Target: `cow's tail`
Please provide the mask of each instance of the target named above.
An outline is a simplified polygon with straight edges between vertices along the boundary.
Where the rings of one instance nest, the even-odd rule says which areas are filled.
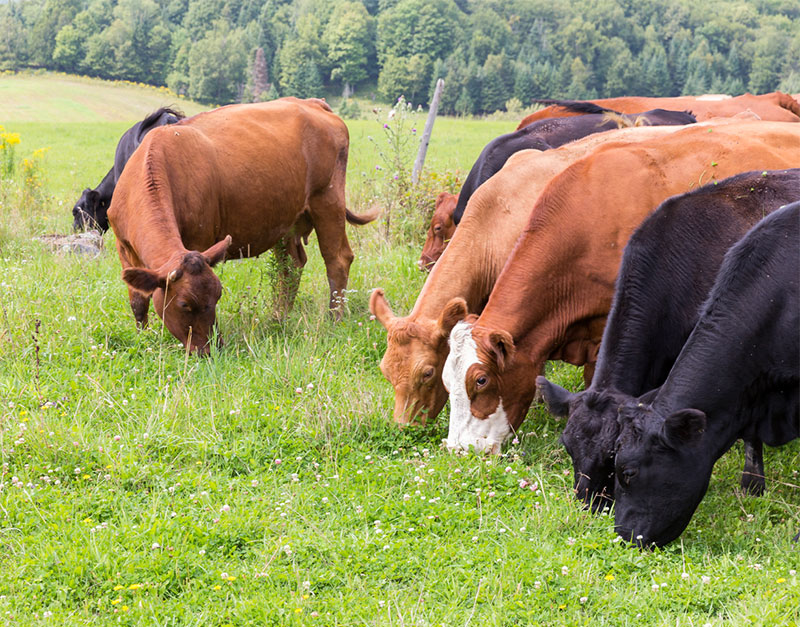
[[[349,209],[345,209],[346,220],[351,224],[356,225],[365,225],[375,220],[380,215],[380,208],[375,208],[363,214],[354,214]]]

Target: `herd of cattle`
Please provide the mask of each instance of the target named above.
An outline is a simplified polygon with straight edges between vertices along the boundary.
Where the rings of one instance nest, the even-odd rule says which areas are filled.
[[[440,194],[419,266],[430,273],[409,316],[396,317],[380,288],[371,293],[370,310],[387,331],[387,349],[379,366],[395,390],[394,420],[402,425],[434,419],[450,399],[449,448],[496,452],[521,424],[538,390],[552,414],[569,417],[561,440],[573,460],[576,495],[595,511],[613,501],[616,530],[623,538],[643,546],[667,544],[682,533],[706,491],[714,463],[740,438],[745,442],[746,460],[741,486],[756,495],[765,488],[761,445],[778,446],[800,435],[800,103],[783,93],[731,98],[626,98],[581,102],[555,102],[523,120],[518,130],[489,142],[456,195]],[[286,98],[268,103],[227,106],[185,119],[174,111],[160,110],[126,133],[118,148],[115,166],[96,190],[86,190],[73,210],[76,227],[113,228],[135,321],[146,325],[150,298],[168,330],[190,350],[208,353],[222,284],[211,268],[226,258],[256,256],[272,247],[280,262],[278,288],[282,312],[292,305],[306,256],[302,245],[315,229],[331,289],[330,307],[338,316],[352,258],[344,223],[365,224],[377,216],[355,216],[344,206],[348,129],[323,100]],[[584,367],[585,390],[573,394],[541,377],[546,360],[561,360]]]

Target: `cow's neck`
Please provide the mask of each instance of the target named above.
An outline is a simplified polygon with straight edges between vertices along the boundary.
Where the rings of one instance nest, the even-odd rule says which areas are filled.
[[[506,259],[505,255],[498,255],[495,251],[498,242],[492,242],[493,234],[482,234],[473,238],[468,237],[469,224],[465,220],[456,230],[456,235],[432,270],[421,291],[409,316],[412,320],[431,319],[438,319],[443,309],[453,297],[465,298],[469,312],[480,312],[484,306]],[[459,260],[454,264],[451,260]]]
[[[173,209],[171,194],[165,188],[167,182],[162,182],[158,185],[152,184],[147,186],[143,202],[129,215],[126,241],[134,250],[136,255],[145,267],[152,269],[161,268],[188,252],[183,243]]]
[[[690,336],[667,379],[653,402],[654,408],[662,415],[689,408],[703,410],[707,419],[707,439],[713,449],[714,459],[718,459],[739,437],[755,435],[770,445],[779,445],[784,441],[772,441],[760,422],[768,412],[771,383],[768,379],[775,370],[775,363],[793,363],[795,357],[789,354],[781,354],[784,347],[777,343],[764,342],[760,339],[774,327],[775,323],[768,314],[755,319],[753,315],[735,311],[725,317],[702,318]],[[757,402],[751,396],[763,387],[767,388],[764,399]],[[785,416],[785,421],[796,420],[794,416]],[[752,409],[757,417],[753,423]],[[754,347],[750,351],[741,347]]]

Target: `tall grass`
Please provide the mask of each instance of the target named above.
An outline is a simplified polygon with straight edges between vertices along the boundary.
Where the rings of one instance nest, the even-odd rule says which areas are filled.
[[[736,488],[743,455],[738,445],[717,464],[707,496],[680,542],[654,552],[635,551],[617,542],[609,515],[593,516],[581,509],[572,494],[570,460],[556,439],[564,425],[535,405],[516,440],[497,458],[449,454],[439,445],[446,432],[447,412],[427,428],[399,430],[390,424],[392,392],[377,366],[385,348],[385,333],[366,311],[370,288],[384,286],[398,314],[410,309],[425,278],[416,268],[422,229],[413,237],[387,240],[378,225],[347,229],[355,252],[345,319],[335,325],[326,314],[328,296],[323,264],[313,239],[295,310],[282,324],[272,321],[268,264],[259,259],[228,262],[218,269],[225,290],[217,312],[226,347],[203,360],[188,355],[151,312],[151,327],[136,331],[109,233],[104,253],[95,259],[53,254],[30,236],[71,228],[69,210],[82,187],[95,184],[109,166],[120,124],[67,125],[42,123],[14,124],[30,147],[50,146],[44,168],[47,201],[40,221],[15,223],[26,207],[5,205],[2,220],[9,233],[0,244],[0,565],[0,618],[9,625],[717,625],[790,625],[799,621],[798,551],[789,541],[800,526],[799,448],[797,443],[766,453],[768,494],[760,498],[745,497]],[[465,172],[484,143],[498,132],[495,125],[438,119],[428,156],[432,172]],[[348,193],[351,206],[365,206],[361,175],[377,162],[365,135],[375,133],[374,121],[350,123],[352,146]],[[580,386],[580,371],[561,364],[548,364],[548,375],[573,390]]]

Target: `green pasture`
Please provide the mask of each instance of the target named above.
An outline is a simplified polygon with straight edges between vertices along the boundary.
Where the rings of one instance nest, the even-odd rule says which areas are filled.
[[[313,235],[296,308],[286,322],[272,319],[270,258],[228,262],[218,269],[225,290],[217,312],[226,347],[203,360],[187,355],[152,313],[148,330],[135,330],[110,232],[98,258],[55,254],[33,236],[70,232],[72,205],[83,187],[96,185],[110,166],[119,134],[159,104],[149,89],[101,84],[110,118],[69,117],[85,104],[68,92],[48,103],[32,95],[55,91],[62,76],[0,77],[0,125],[21,135],[15,154],[19,160],[46,146],[39,194],[24,196],[18,174],[0,192],[0,625],[275,625],[509,626],[516,625],[794,625],[800,621],[800,548],[790,541],[800,527],[800,445],[765,451],[768,491],[761,499],[744,496],[737,487],[744,454],[738,443],[716,466],[708,494],[681,539],[664,549],[646,553],[621,544],[613,532],[613,516],[583,512],[572,494],[571,464],[557,437],[564,425],[535,405],[517,437],[498,458],[450,454],[440,445],[447,432],[447,410],[431,426],[400,431],[391,424],[392,391],[377,367],[385,348],[385,332],[366,310],[370,289],[383,286],[397,314],[409,311],[425,279],[415,266],[424,235],[422,215],[416,235],[386,240],[379,223],[347,230],[355,254],[345,319],[336,325],[326,316],[327,282]],[[515,123],[439,119],[429,150],[427,182],[462,180],[483,144]],[[384,142],[382,119],[352,121],[348,196],[357,211],[382,201],[380,159],[369,136]],[[580,370],[552,362],[547,374],[574,390],[581,385]]]

